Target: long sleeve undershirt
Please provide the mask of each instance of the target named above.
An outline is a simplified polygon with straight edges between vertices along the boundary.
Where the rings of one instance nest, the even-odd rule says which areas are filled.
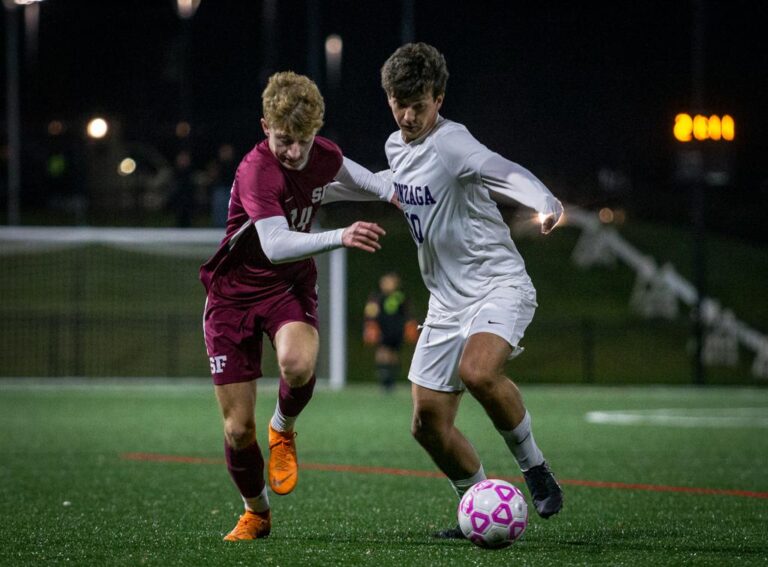
[[[255,224],[262,248],[270,262],[277,264],[301,260],[322,252],[326,252],[343,246],[342,241],[343,228],[325,232],[305,233],[290,230],[287,219],[281,215],[258,220]],[[335,182],[327,185],[323,203],[345,200],[380,200],[389,201],[392,197],[394,190],[385,177],[374,174],[365,168],[345,157],[341,168],[335,177]]]
[[[342,246],[342,234],[344,229],[312,233],[307,233],[291,231],[285,217],[277,216],[259,220],[255,224],[264,253],[273,264],[278,264],[296,261],[310,257],[318,253],[329,251]]]

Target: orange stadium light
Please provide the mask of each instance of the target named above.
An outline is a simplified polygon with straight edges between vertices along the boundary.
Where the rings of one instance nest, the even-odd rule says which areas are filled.
[[[708,119],[704,116],[700,115],[696,115],[693,119],[693,135],[696,139],[701,141],[705,140],[709,138]]]
[[[674,135],[677,140],[681,142],[689,142],[692,138],[692,119],[689,114],[681,113],[675,117],[675,124],[673,130]]]
[[[709,137],[713,140],[720,140],[722,131],[721,126],[721,122],[720,117],[716,115],[709,116],[708,123]]]
[[[727,114],[723,116],[721,123],[722,138],[727,141],[733,141],[735,136],[735,124],[734,120],[731,116]]]
[[[729,141],[733,141],[735,134],[735,123],[732,117],[726,114],[721,117],[713,114],[708,117],[700,114],[693,116],[686,113],[680,113],[676,115],[673,130],[673,134],[676,140],[683,142],[689,142],[695,139],[699,141],[709,140],[718,141],[722,140]]]

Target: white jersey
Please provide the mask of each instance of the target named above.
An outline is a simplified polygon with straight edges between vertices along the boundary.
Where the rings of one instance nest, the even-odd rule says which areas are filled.
[[[394,132],[388,139],[385,147],[394,186],[418,249],[418,259],[424,282],[431,294],[428,321],[448,317],[481,299],[500,286],[514,287],[535,303],[535,291],[516,246],[491,194],[502,200],[512,200],[545,214],[561,214],[562,206],[547,188],[529,171],[491,151],[475,139],[463,125],[439,117],[436,126],[424,137],[409,143],[403,141],[400,131]]]

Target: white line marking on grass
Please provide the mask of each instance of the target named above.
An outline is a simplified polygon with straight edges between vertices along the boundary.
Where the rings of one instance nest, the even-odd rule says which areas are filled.
[[[0,391],[25,392],[29,391],[48,392],[70,391],[99,392],[149,392],[158,393],[162,392],[195,391],[212,390],[213,386],[210,380],[182,378],[178,379],[114,378],[65,378],[45,378],[41,379],[33,378],[6,378],[0,379]]]
[[[725,427],[758,428],[768,428],[768,408],[762,407],[749,407],[746,408],[669,408],[642,410],[593,411],[585,414],[585,420],[590,423],[620,425],[652,425],[672,427],[707,427],[718,428]]]

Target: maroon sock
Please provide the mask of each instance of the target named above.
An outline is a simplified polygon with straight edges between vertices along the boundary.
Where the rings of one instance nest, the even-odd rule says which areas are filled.
[[[290,417],[294,417],[298,416],[311,399],[316,381],[314,374],[307,383],[302,386],[295,388],[291,388],[282,376],[280,380],[279,396],[278,400],[280,411],[284,416]]]
[[[265,486],[264,475],[264,462],[260,448],[256,441],[244,449],[234,450],[225,440],[225,455],[228,470],[235,484],[244,498],[253,498],[260,495]]]

